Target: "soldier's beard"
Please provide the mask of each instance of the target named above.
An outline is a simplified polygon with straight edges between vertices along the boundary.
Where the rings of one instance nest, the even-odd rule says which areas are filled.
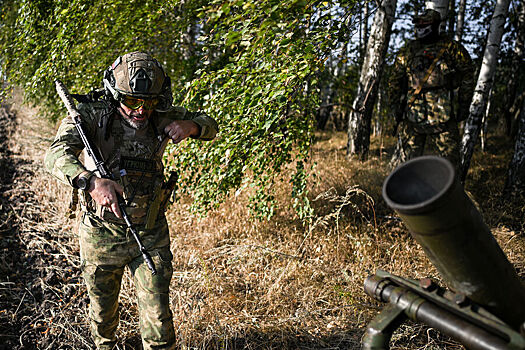
[[[125,113],[125,111],[121,109],[121,115],[122,115],[125,122],[131,127],[137,130],[145,129],[144,128],[148,126],[149,117],[146,115],[140,115],[140,113],[136,111],[132,111],[129,115]]]

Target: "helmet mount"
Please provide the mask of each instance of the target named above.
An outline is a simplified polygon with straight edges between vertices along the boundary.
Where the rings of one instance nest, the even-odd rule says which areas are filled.
[[[130,80],[129,83],[131,89],[134,93],[143,94],[147,94],[151,87],[151,81],[146,72],[144,69],[139,69]]]

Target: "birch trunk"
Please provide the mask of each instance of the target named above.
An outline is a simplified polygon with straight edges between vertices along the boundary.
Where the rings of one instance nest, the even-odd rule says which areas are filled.
[[[493,91],[493,89],[491,88],[488,96],[488,100],[485,112],[482,121],[481,133],[480,137],[481,145],[481,151],[485,153],[486,140],[487,136],[488,124],[488,120],[491,106]]]
[[[448,19],[448,27],[447,29],[448,33],[451,37],[454,35],[455,31],[455,24],[456,18],[455,7],[456,5],[455,0],[449,0]]]
[[[507,92],[505,98],[505,104],[507,107],[504,113],[504,118],[508,136],[509,135],[514,135],[512,126],[515,125],[516,120],[513,117],[513,111],[519,110],[521,106],[516,104],[517,102],[517,83],[518,79],[523,73],[523,66],[521,63],[525,57],[525,0],[520,0],[515,10],[517,19],[515,27],[516,34],[513,52],[513,58],[511,72],[507,86]]]
[[[481,123],[486,106],[489,92],[492,87],[493,80],[498,60],[500,45],[509,6],[510,0],[497,0],[493,16],[491,22],[481,68],[469,111],[469,116],[465,124],[464,134],[462,139],[461,152],[462,159],[460,170],[460,179],[464,183],[469,167],[473,152],[479,136]]]
[[[525,98],[523,98],[518,120],[518,132],[516,137],[515,150],[514,154],[509,166],[504,192],[507,196],[513,192],[517,192],[522,194],[525,189]],[[518,22],[516,28],[516,38],[513,57],[514,67],[512,79],[513,84],[511,92],[514,96],[509,96],[509,100],[514,105],[518,99],[516,96],[516,79],[520,73],[520,63],[525,57],[525,0],[520,0],[516,11],[518,15]],[[513,114],[509,111],[505,111],[510,115]]]
[[[348,130],[347,156],[357,155],[363,160],[367,158],[370,144],[371,119],[383,68],[396,8],[397,0],[382,0],[375,14],[368,41],[365,59],[362,66],[357,92],[352,106],[352,110],[349,115]]]
[[[504,195],[507,197],[512,194],[522,194],[525,189],[525,100],[524,98],[521,110],[519,120],[518,134],[516,139],[514,155],[509,165],[504,191]]]
[[[460,0],[459,4],[458,13],[457,11],[456,29],[454,39],[455,40],[459,42],[462,40],[464,24],[465,13],[466,7],[466,0]]]
[[[369,5],[368,1],[365,1],[363,10],[363,24],[362,22],[363,28],[363,34],[364,42],[368,42],[368,35],[369,37],[368,26],[369,9]]]

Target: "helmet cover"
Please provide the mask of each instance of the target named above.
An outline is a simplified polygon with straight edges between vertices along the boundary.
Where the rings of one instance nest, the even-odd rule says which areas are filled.
[[[439,12],[435,10],[431,9],[426,9],[424,12],[418,15],[414,16],[413,23],[414,25],[419,26],[424,26],[432,24],[435,25],[440,23],[441,21],[441,16]]]
[[[112,65],[106,70],[103,81],[105,87],[115,100],[119,101],[123,95],[133,96],[139,98],[152,98],[156,97],[162,99],[158,109],[166,109],[171,105],[173,98],[171,92],[171,84],[170,79],[165,73],[159,62],[147,53],[135,51],[118,57]]]

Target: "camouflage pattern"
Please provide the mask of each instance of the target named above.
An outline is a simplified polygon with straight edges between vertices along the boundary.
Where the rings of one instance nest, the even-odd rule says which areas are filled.
[[[140,52],[132,52],[119,57],[112,66],[115,79],[115,84],[114,88],[122,94],[140,97],[157,96],[161,94],[166,76],[159,62],[146,53]],[[141,70],[145,73],[144,80],[150,83],[143,86],[137,86],[136,81],[133,85],[133,78],[137,78]]]
[[[83,274],[90,298],[90,316],[92,332],[97,348],[110,350],[116,342],[115,333],[118,322],[118,298],[123,271],[127,265],[134,278],[137,294],[141,332],[144,349],[173,349],[175,339],[168,295],[172,271],[169,233],[163,207],[157,214],[152,227],[144,227],[149,208],[156,207],[152,202],[165,199],[165,193],[159,190],[163,182],[162,154],[168,141],[167,137],[161,144],[158,138],[165,126],[175,120],[192,120],[201,128],[199,139],[213,140],[218,129],[215,120],[201,113],[192,113],[181,107],[174,107],[165,112],[154,111],[148,127],[138,130],[131,128],[119,117],[107,102],[102,101],[80,104],[78,108],[83,120],[83,125],[90,138],[99,149],[106,164],[123,188],[125,199],[133,198],[126,210],[130,215],[146,248],[150,253],[159,273],[153,277],[145,263],[134,239],[122,220],[97,205],[86,192],[80,193],[84,213],[79,229],[79,235]],[[63,119],[56,136],[45,157],[45,164],[48,170],[61,181],[72,186],[74,178],[84,171],[97,169],[88,156],[83,164],[78,159],[84,147],[72,120],[69,116]]]
[[[171,88],[171,81],[158,61],[148,54],[143,52],[131,52],[117,58],[111,66],[105,71],[103,81],[105,90],[117,101],[120,101],[124,95],[145,98],[157,97],[160,100],[156,107],[156,111],[166,111],[171,107],[173,100]]]
[[[139,225],[139,234],[150,254],[157,269],[157,275],[153,276],[144,262],[134,239],[125,226],[109,223],[90,213],[85,213],[79,228],[80,244],[83,277],[86,283],[90,300],[89,314],[92,333],[96,344],[99,349],[112,349],[116,341],[115,334],[118,322],[118,297],[125,266],[128,266],[133,277],[137,296],[141,335],[143,339],[144,349],[174,349],[175,337],[172,319],[172,314],[169,307],[169,286],[173,271],[171,263],[172,255],[169,246],[169,234],[166,219],[159,220],[154,228],[150,230],[145,230]]]
[[[451,126],[468,117],[468,110],[472,96],[474,83],[473,67],[469,54],[463,46],[445,36],[441,36],[436,42],[426,43],[421,40],[413,40],[403,47],[396,58],[394,69],[389,88],[389,98],[394,109],[394,116],[403,115],[404,128],[400,134],[398,145],[403,148],[396,150],[397,154],[404,154],[411,159],[411,155],[422,153],[418,150],[410,151],[411,146],[424,148],[425,141],[435,139],[438,154],[445,156],[455,152],[454,150],[459,147],[459,132],[455,132],[457,126]],[[441,145],[436,139],[440,139],[446,143],[453,143],[447,146]],[[421,86],[420,94],[416,94],[416,89]],[[434,69],[429,69],[434,61],[436,61]],[[393,165],[398,165],[397,160],[393,159]],[[450,159],[456,165],[455,156]],[[447,134],[439,137],[434,134]]]
[[[460,161],[460,148],[459,139],[460,139],[458,126],[455,121],[450,120],[444,124],[443,131],[439,133],[429,134],[420,133],[413,129],[413,123],[403,123],[400,128],[395,152],[389,167],[393,168],[406,161],[425,154],[437,154],[449,160],[455,167],[458,172]]]

